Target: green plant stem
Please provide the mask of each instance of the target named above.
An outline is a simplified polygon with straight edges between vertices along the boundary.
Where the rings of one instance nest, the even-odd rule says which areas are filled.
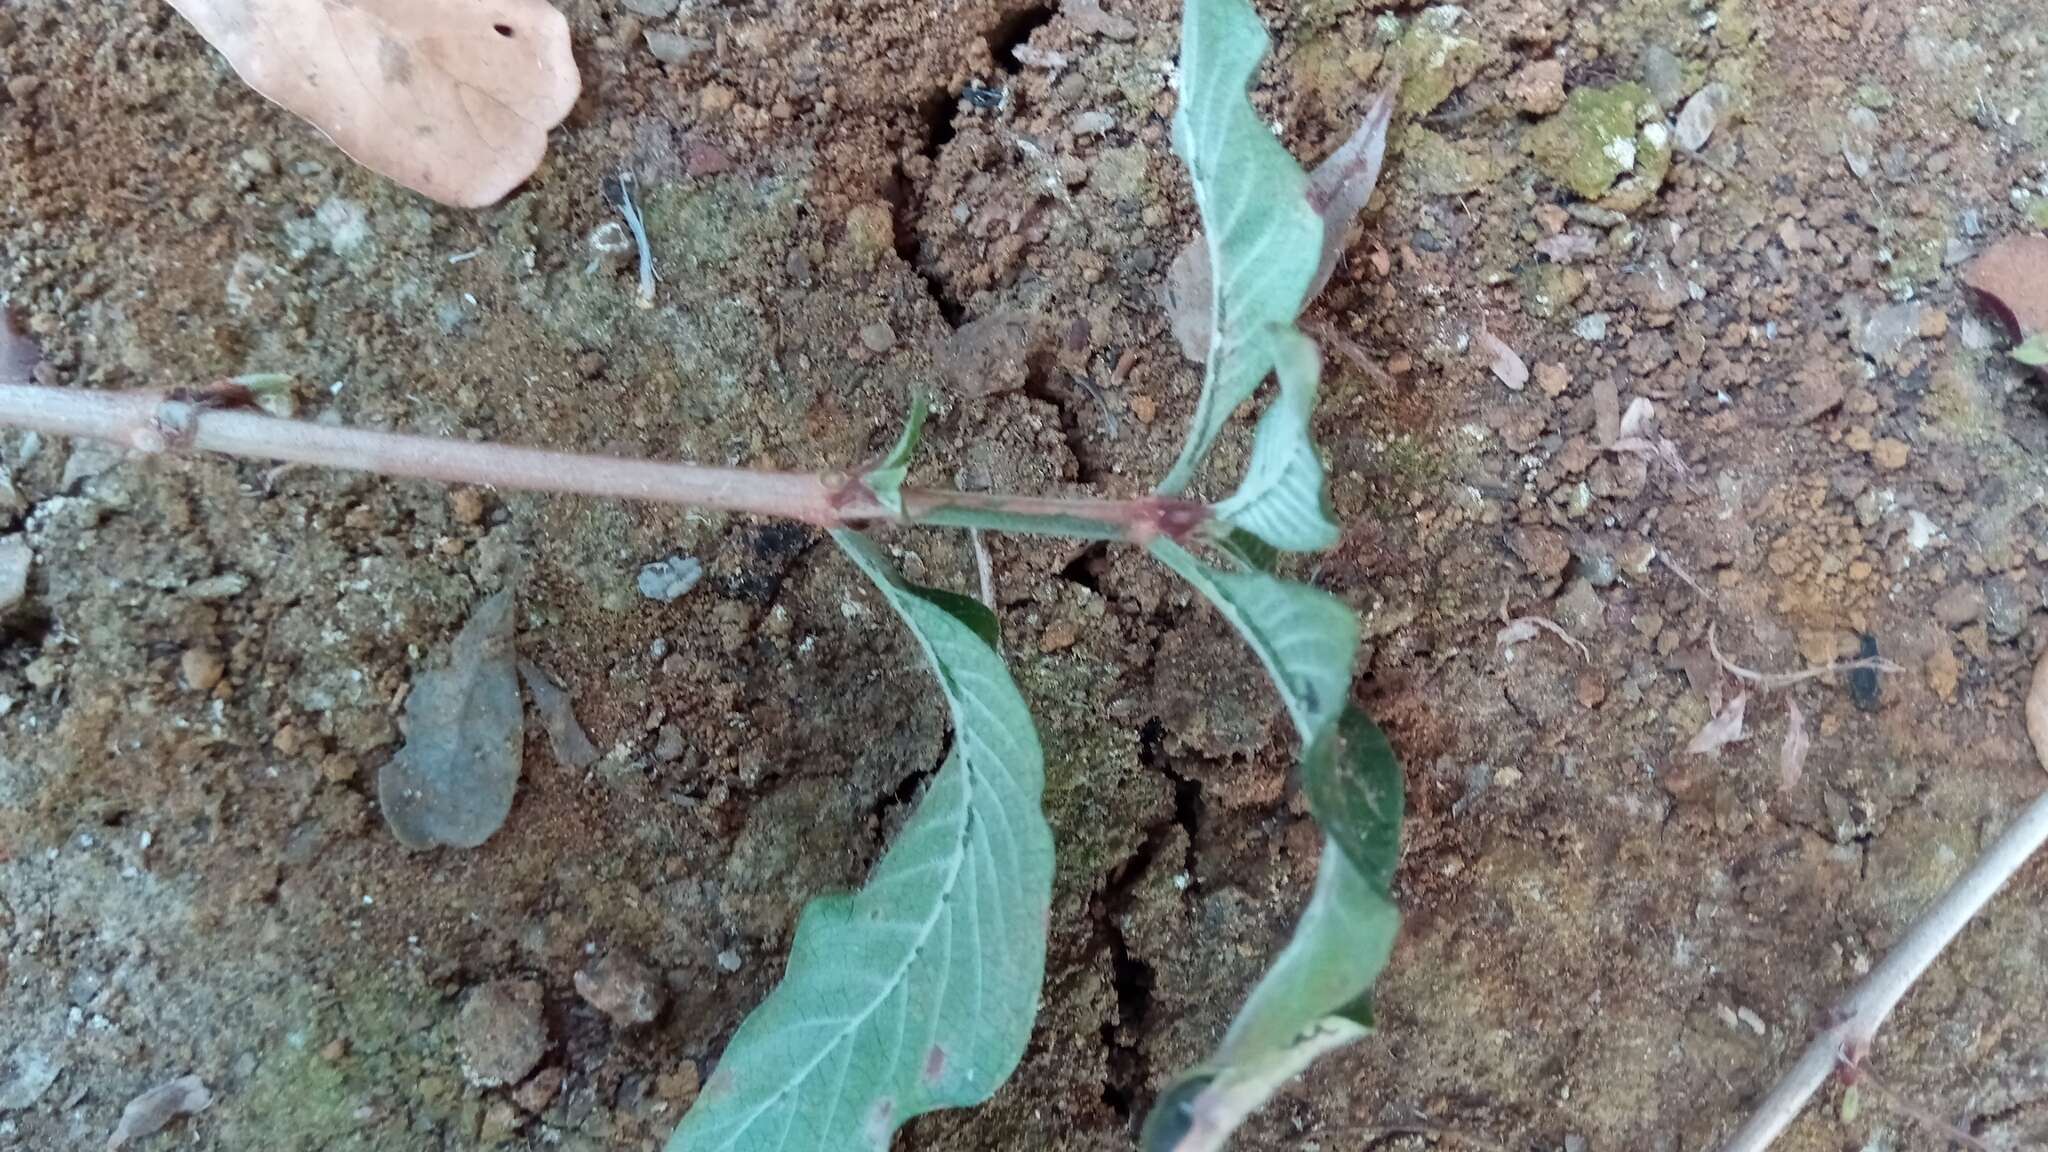
[[[1087,539],[1184,540],[1211,517],[1207,507],[1197,502],[1153,496],[1130,500],[1024,496],[905,488],[901,516],[884,507],[860,481],[846,474],[758,471],[602,456],[311,423],[222,406],[221,393],[104,392],[0,383],[0,424],[48,434],[104,440],[144,453],[189,450],[452,483],[658,502],[794,519],[826,528],[875,522],[928,524]]]

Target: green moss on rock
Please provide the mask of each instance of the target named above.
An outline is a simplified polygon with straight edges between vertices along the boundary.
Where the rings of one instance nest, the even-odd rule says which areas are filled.
[[[1464,9],[1451,4],[1425,9],[1410,22],[1389,55],[1389,60],[1403,75],[1400,101],[1402,110],[1412,116],[1424,115],[1439,106],[1456,90],[1472,80],[1488,60],[1487,50],[1479,41],[1457,34],[1456,29],[1467,13]]]
[[[1626,83],[1607,88],[1577,88],[1568,95],[1564,109],[1530,130],[1525,144],[1542,172],[1587,201],[1605,196],[1619,178],[1636,170],[1641,149],[1637,127],[1646,109],[1654,112],[1654,102],[1649,92],[1640,84]],[[1667,136],[1665,162],[1669,161]]]

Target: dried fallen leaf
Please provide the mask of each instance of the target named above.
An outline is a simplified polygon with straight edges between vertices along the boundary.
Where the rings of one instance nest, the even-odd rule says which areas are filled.
[[[507,589],[482,602],[452,643],[447,665],[419,676],[406,702],[406,743],[378,775],[378,797],[385,819],[400,842],[410,848],[477,847],[501,826],[510,810],[519,778],[523,725],[513,654],[512,595]]]
[[[178,1116],[202,1112],[212,1104],[213,1096],[197,1075],[186,1075],[164,1083],[137,1096],[126,1105],[107,1146],[111,1152],[159,1132]]]
[[[1515,645],[1534,638],[1540,631],[1547,631],[1561,639],[1578,652],[1584,662],[1590,663],[1590,653],[1586,645],[1573,636],[1560,625],[1548,618],[1536,616],[1525,616],[1508,621],[1496,636],[1496,648],[1504,657],[1510,654]]]
[[[1162,302],[1167,313],[1170,327],[1184,355],[1194,363],[1205,363],[1208,357],[1212,319],[1213,274],[1203,237],[1198,233],[1181,251],[1169,266]]]
[[[1352,222],[1365,207],[1375,189],[1383,167],[1388,130],[1400,85],[1397,80],[1375,98],[1364,118],[1352,135],[1310,174],[1307,198],[1323,219],[1325,232],[1323,254],[1306,299],[1312,301],[1327,283],[1343,253]]]
[[[21,328],[4,300],[0,300],[0,384],[30,383],[41,359],[40,348]]]
[[[1788,700],[1788,727],[1781,751],[1780,770],[1780,789],[1788,792],[1796,788],[1803,774],[1803,767],[1810,748],[1810,739],[1806,730],[1805,719],[1795,700]]]
[[[1306,197],[1324,221],[1324,244],[1318,270],[1304,301],[1304,307],[1321,292],[1342,256],[1353,220],[1363,210],[1375,190],[1383,166],[1389,125],[1400,85],[1398,78],[1376,98],[1355,132],[1310,174]],[[1207,361],[1211,339],[1212,269],[1205,239],[1199,232],[1180,251],[1169,267],[1161,302],[1168,315],[1169,324],[1185,356],[1198,364]]]
[[[1520,355],[1482,325],[1477,334],[1477,343],[1489,359],[1491,371],[1510,391],[1520,392],[1524,389],[1530,377],[1530,372]]]
[[[2023,340],[2036,333],[2048,332],[2048,276],[2042,271],[2048,268],[2048,235],[2014,235],[2003,239],[1972,261],[1963,271],[1964,282],[1987,301],[2014,329],[2014,339]]]
[[[1653,402],[1642,396],[1631,401],[1619,422],[1616,437],[1608,444],[1609,450],[1637,455],[1647,461],[1663,464],[1682,480],[1689,474],[1689,470],[1675,444],[1667,438],[1655,435],[1649,428],[1655,411]]]
[[[542,0],[170,0],[254,90],[315,125],[357,162],[437,201],[468,208],[493,204],[528,178],[543,157],[548,131],[567,115],[581,91],[566,18]]]
[[[536,710],[548,736],[552,753],[556,761],[565,768],[581,771],[600,759],[600,753],[576,719],[570,695],[544,670],[530,661],[519,660],[518,670],[534,700]]]
[[[2026,727],[2040,764],[2044,771],[2048,771],[2048,653],[2044,653],[2035,670],[2025,704]]]
[[[1747,697],[1745,692],[1738,694],[1716,710],[1712,717],[1687,746],[1686,753],[1692,755],[1715,755],[1722,747],[1747,738],[1743,726]]]

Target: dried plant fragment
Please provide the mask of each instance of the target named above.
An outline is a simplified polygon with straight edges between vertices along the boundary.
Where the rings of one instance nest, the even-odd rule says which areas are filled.
[[[581,91],[566,19],[544,0],[229,0],[170,0],[253,89],[311,123],[356,161],[442,204],[482,208],[501,199],[531,175],[544,154],[548,132],[569,113]]]

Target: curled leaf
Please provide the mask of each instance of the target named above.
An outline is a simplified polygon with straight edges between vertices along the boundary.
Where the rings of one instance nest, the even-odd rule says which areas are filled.
[[[1330,279],[1344,251],[1351,225],[1373,196],[1382,170],[1390,123],[1400,86],[1399,77],[1384,91],[1378,94],[1354,133],[1309,175],[1308,200],[1323,220],[1324,232],[1320,262],[1306,298],[1313,301]]]
[[[548,672],[530,661],[520,659],[517,670],[527,686],[548,737],[552,754],[561,767],[577,770],[588,768],[600,758],[600,753],[577,720],[570,694],[555,682]]]
[[[1231,623],[1261,659],[1303,739],[1302,788],[1325,839],[1314,892],[1290,940],[1242,1006],[1215,1055],[1168,1085],[1146,1120],[1141,1141],[1145,1152],[1210,1152],[1221,1147],[1248,1116],[1317,1058],[1369,1034],[1372,1022],[1370,991],[1389,955],[1400,920],[1389,891],[1398,854],[1403,799],[1401,770],[1382,732],[1347,702],[1358,633],[1357,619],[1341,602],[1315,589],[1278,579],[1256,566],[1228,572],[1211,567],[1163,539],[1150,545],[1154,555],[1195,587]]]
[[[1174,495],[1187,487],[1230,415],[1254,393],[1273,368],[1275,332],[1290,330],[1308,295],[1323,241],[1324,223],[1307,198],[1308,178],[1249,102],[1248,85],[1271,40],[1255,12],[1240,0],[1188,0],[1183,16],[1182,92],[1173,122],[1173,145],[1188,167],[1201,221],[1211,283],[1205,378],[1186,444],[1160,490]]]
[[[1811,747],[1803,714],[1795,700],[1789,700],[1787,729],[1780,756],[1780,788],[1788,792],[1796,788],[1803,775],[1803,767]]]
[[[1714,755],[1724,746],[1745,739],[1744,720],[1748,693],[1739,693],[1715,711],[1708,722],[1694,737],[1685,750],[1688,755]]]
[[[472,848],[483,844],[504,822],[512,806],[520,772],[523,722],[514,666],[512,596],[508,588],[483,601],[453,641],[446,665],[418,677],[406,701],[406,740],[401,750],[378,773],[378,798],[385,820],[401,843],[414,850],[442,846]]]
[[[496,202],[529,177],[543,156],[548,131],[568,114],[581,92],[566,19],[544,0],[170,0],[253,89],[316,126],[357,162],[441,203],[479,208]]]

